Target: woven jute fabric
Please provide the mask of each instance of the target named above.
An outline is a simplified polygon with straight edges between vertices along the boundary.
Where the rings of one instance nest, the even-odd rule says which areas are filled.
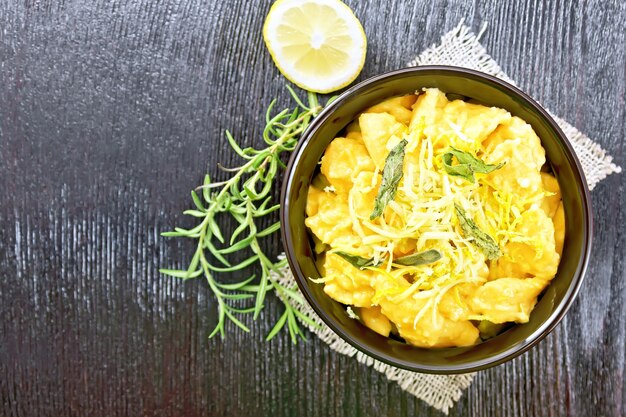
[[[397,368],[374,359],[355,349],[325,325],[308,304],[304,303],[297,306],[300,311],[319,326],[314,327],[302,322],[306,327],[332,349],[342,354],[352,357],[386,375],[389,380],[394,381],[404,390],[445,413],[459,400],[463,392],[472,382],[475,374],[449,375],[438,375],[422,374]],[[450,65],[474,69],[498,77],[514,85],[512,80],[504,74],[498,64],[489,56],[479,40],[484,29],[476,35],[461,21],[458,26],[443,36],[440,44],[431,46],[408,64],[409,66],[428,65]],[[612,163],[612,159],[601,147],[564,120],[552,115],[571,142],[583,167],[590,190],[609,174],[621,172],[621,168]],[[275,273],[273,277],[283,285],[297,288],[294,277],[289,268],[285,267],[280,273]]]

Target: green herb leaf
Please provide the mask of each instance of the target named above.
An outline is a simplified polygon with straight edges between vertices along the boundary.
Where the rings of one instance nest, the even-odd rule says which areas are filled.
[[[406,266],[415,266],[433,263],[441,259],[442,255],[440,251],[436,249],[431,249],[425,251],[404,256],[393,260],[393,263]]]
[[[459,220],[460,225],[466,238],[473,238],[472,244],[477,247],[486,255],[488,259],[493,260],[499,258],[502,254],[496,241],[486,233],[479,229],[472,219],[468,218],[465,211],[459,204],[455,203],[456,214]]]
[[[391,150],[386,159],[382,175],[382,181],[376,197],[374,210],[370,216],[370,220],[373,220],[381,215],[389,202],[393,200],[397,191],[398,185],[403,175],[403,164],[405,153],[405,148],[407,144],[407,140],[403,139]]]
[[[192,190],[191,193],[194,203],[198,209],[199,210],[203,212],[205,211],[205,209],[202,202],[196,192]]]
[[[256,278],[256,275],[253,275],[247,279],[243,281],[231,284],[227,284],[217,283],[218,286],[223,289],[228,290],[238,290],[244,287],[251,282]]]
[[[473,172],[470,166],[466,164],[452,165],[452,159],[453,155],[450,151],[442,155],[444,165],[444,168],[448,175],[461,177],[470,182],[475,183],[475,178]]]
[[[376,266],[380,265],[382,262],[375,264],[373,258],[364,258],[356,255],[352,255],[342,251],[332,252],[341,257],[348,262],[357,268],[362,270],[367,267]]]
[[[467,152],[452,147],[447,152],[442,155],[442,158],[446,172],[452,176],[459,176],[473,183],[475,180],[474,173],[482,173],[486,174],[494,171],[505,165],[505,162],[496,165],[486,164],[486,163]],[[452,166],[453,156],[457,158],[458,164]]]
[[[278,333],[284,326],[286,322],[287,318],[287,311],[285,311],[281,316],[274,326],[270,332],[266,337],[266,341],[268,341],[275,337]]]
[[[425,251],[394,259],[393,263],[396,264],[406,266],[414,266],[428,264],[438,261],[442,256],[441,252],[435,249],[431,249]],[[359,256],[346,253],[341,251],[333,252],[333,253],[341,257],[355,267],[362,270],[368,267],[373,267],[381,265],[385,260],[381,259],[376,263],[374,262],[374,258],[364,258]]]
[[[163,274],[178,278],[180,278],[184,280],[198,277],[202,274],[202,270],[198,270],[193,272],[189,275],[187,270],[181,270],[163,269],[159,269],[159,272]]]

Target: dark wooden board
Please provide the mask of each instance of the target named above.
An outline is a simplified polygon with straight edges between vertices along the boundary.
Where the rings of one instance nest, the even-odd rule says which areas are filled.
[[[263,339],[282,310],[273,297],[249,335],[230,327],[226,340],[206,339],[215,322],[215,306],[207,286],[199,281],[185,283],[158,275],[158,266],[183,266],[192,254],[192,243],[162,239],[158,234],[176,225],[191,225],[180,213],[190,206],[189,191],[200,182],[206,170],[214,174],[217,161],[232,166],[238,161],[225,144],[222,130],[229,128],[247,144],[259,144],[263,110],[275,96],[282,107],[290,104],[283,80],[261,42],[261,27],[270,2],[198,0],[7,0],[0,2],[0,230],[0,414],[4,416],[270,415],[277,416],[442,415],[368,367],[331,351],[315,337],[294,347],[284,332],[269,344]],[[623,165],[626,124],[626,4],[622,1],[445,1],[387,2],[349,0],[369,36],[368,58],[360,79],[402,66],[463,19],[475,30],[488,23],[482,43],[522,88],[600,143]],[[513,361],[479,374],[450,415],[571,416],[624,416],[624,373],[626,326],[625,233],[626,192],[623,175],[613,175],[593,190],[595,233],[592,261],[580,295],[561,325],[535,349]],[[276,237],[267,244],[274,255],[282,250]]]

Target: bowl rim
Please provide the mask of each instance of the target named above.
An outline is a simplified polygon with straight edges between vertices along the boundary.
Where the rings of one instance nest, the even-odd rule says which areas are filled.
[[[454,374],[480,371],[504,363],[526,352],[540,342],[557,326],[571,306],[581,287],[587,268],[591,251],[593,235],[593,218],[590,193],[583,169],[571,143],[554,119],[540,104],[519,88],[497,77],[478,71],[461,67],[442,65],[427,65],[423,66],[404,68],[383,73],[369,78],[351,87],[338,96],[315,117],[302,135],[289,160],[285,173],[280,198],[280,211],[281,237],[287,260],[298,286],[308,303],[325,324],[346,342],[367,355],[384,363],[411,371],[435,374]],[[341,326],[335,323],[321,306],[308,288],[307,279],[302,272],[292,245],[293,235],[288,223],[289,211],[289,202],[287,198],[290,194],[294,181],[294,169],[302,157],[302,150],[307,146],[317,129],[328,120],[336,108],[341,106],[345,101],[370,85],[389,78],[400,77],[409,73],[430,71],[446,72],[456,75],[482,79],[496,84],[511,94],[520,98],[537,112],[548,123],[564,146],[568,155],[573,162],[575,172],[580,178],[582,187],[581,204],[584,212],[583,245],[578,265],[562,301],[544,322],[527,337],[503,352],[478,360],[463,364],[443,365],[430,365],[401,360],[374,352],[366,345],[348,335]]]

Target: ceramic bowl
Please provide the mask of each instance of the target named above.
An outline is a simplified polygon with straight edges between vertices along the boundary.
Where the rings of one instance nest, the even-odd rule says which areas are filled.
[[[551,331],[563,317],[575,298],[582,282],[589,256],[592,239],[592,216],[589,192],[582,168],[569,141],[552,118],[537,102],[517,88],[497,78],[472,70],[443,66],[426,66],[398,70],[370,78],[347,90],[328,106],[314,119],[293,153],[285,175],[281,197],[282,237],[286,255],[300,289],[314,310],[330,328],[346,341],[369,356],[389,364],[413,371],[443,374],[462,373],[480,370],[508,361],[533,347]],[[335,301],[324,293],[322,284],[313,283],[309,278],[318,278],[320,274],[315,264],[311,236],[304,223],[307,192],[319,161],[327,145],[363,110],[390,97],[412,93],[425,87],[437,87],[451,98],[471,99],[485,105],[500,107],[530,123],[540,138],[549,164],[561,187],[566,219],[565,243],[559,269],[554,279],[542,294],[527,323],[516,325],[496,337],[470,347],[448,348],[419,348],[395,339],[381,336],[347,315],[345,306]]]

